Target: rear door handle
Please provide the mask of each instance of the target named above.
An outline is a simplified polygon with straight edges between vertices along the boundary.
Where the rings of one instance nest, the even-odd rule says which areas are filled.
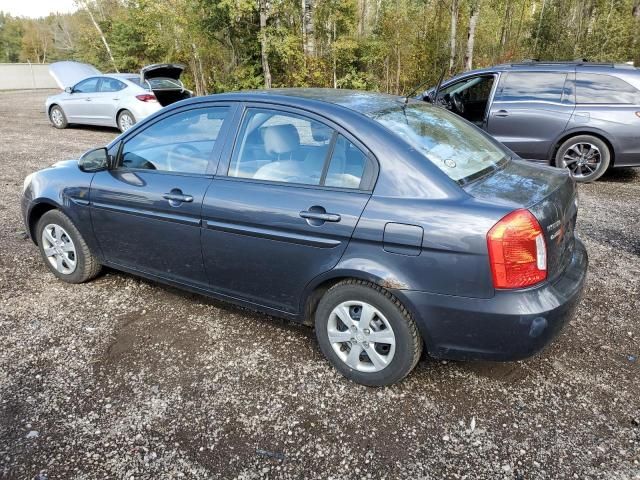
[[[170,201],[171,202],[186,202],[188,203],[193,202],[193,197],[194,196],[175,193],[164,193],[163,198]]]
[[[341,219],[341,215],[337,214],[323,212],[309,211],[301,211],[299,215],[303,218],[309,220],[316,220],[324,222],[339,222]]]
[[[495,115],[497,117],[507,117],[509,116],[509,112],[506,110],[498,110]]]
[[[85,101],[91,101],[91,98],[85,98]]]

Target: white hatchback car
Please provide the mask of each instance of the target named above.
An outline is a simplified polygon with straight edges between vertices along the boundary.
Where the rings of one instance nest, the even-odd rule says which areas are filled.
[[[140,74],[123,73],[119,74],[103,74],[91,65],[68,61],[54,63],[50,67],[50,73],[65,92],[46,98],[46,111],[51,122],[57,128],[65,128],[70,124],[80,124],[116,127],[121,131],[125,131],[137,122],[159,110],[164,106],[179,100],[191,97],[192,93],[184,87],[179,78],[184,68],[181,64],[165,64],[151,65],[142,69]]]

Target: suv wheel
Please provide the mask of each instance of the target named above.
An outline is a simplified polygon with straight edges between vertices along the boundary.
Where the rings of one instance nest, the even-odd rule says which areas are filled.
[[[609,148],[605,142],[598,138],[590,135],[580,135],[568,139],[560,146],[556,154],[555,163],[556,167],[567,167],[570,171],[573,178],[578,182],[591,182],[596,180],[602,176],[609,166],[610,162],[611,153]]]
[[[350,380],[369,386],[386,386],[400,381],[415,367],[421,355],[423,344],[415,323],[409,313],[393,295],[379,286],[359,280],[348,280],[339,283],[329,289],[320,301],[315,316],[316,335],[322,352],[339,372]]]
[[[66,215],[57,210],[50,210],[43,215],[38,222],[36,229],[39,249],[47,267],[58,278],[69,283],[81,283],[93,278],[99,273],[101,266],[96,257],[92,254],[80,233]]]

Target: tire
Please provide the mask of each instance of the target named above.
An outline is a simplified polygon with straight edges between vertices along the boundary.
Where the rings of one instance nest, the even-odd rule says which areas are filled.
[[[591,135],[580,135],[570,138],[561,144],[556,153],[555,160],[556,167],[565,167],[569,169],[573,178],[578,182],[586,183],[594,181],[601,177],[609,167],[611,158],[611,151],[607,144],[599,138]]]
[[[95,277],[101,271],[101,266],[97,259],[91,252],[81,234],[66,215],[58,210],[50,210],[39,219],[36,228],[39,249],[46,266],[59,279],[69,283],[83,283]]]
[[[338,371],[349,380],[368,386],[386,386],[400,381],[412,371],[421,356],[423,343],[414,320],[398,299],[386,290],[372,283],[354,279],[342,281],[328,290],[319,302],[315,315],[315,331],[321,351]],[[361,316],[368,312],[366,319]],[[346,323],[351,323],[348,329]]]
[[[136,122],[135,118],[131,112],[127,110],[122,110],[118,115],[117,120],[117,124],[120,131],[124,132],[133,126]]]
[[[66,117],[61,107],[57,105],[55,105],[50,108],[49,113],[49,117],[50,121],[55,128],[62,129],[67,128],[68,124]]]

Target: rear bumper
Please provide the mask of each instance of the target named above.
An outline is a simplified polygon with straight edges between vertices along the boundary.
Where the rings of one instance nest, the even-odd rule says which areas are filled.
[[[432,357],[460,360],[479,360],[510,361],[529,357],[541,350],[559,333],[572,316],[580,298],[587,274],[588,258],[583,242],[576,238],[572,261],[563,274],[552,283],[529,289],[516,291],[496,291],[494,298],[482,299],[441,295],[415,291],[402,291],[401,295],[415,314],[429,353]]]

